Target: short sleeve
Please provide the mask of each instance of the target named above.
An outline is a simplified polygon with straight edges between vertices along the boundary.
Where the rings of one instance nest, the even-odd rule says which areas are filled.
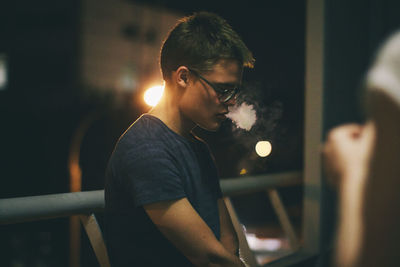
[[[154,143],[152,144],[143,144],[132,149],[127,152],[124,161],[124,181],[127,186],[128,193],[131,195],[134,202],[134,206],[141,206],[146,204],[182,198],[186,196],[178,168],[169,152],[164,149],[159,147]]]

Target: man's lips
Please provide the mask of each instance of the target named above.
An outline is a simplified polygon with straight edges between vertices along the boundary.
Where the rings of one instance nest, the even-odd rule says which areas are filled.
[[[216,114],[217,117],[221,119],[225,119],[226,118],[226,114],[229,112],[222,112],[224,113],[220,113]]]

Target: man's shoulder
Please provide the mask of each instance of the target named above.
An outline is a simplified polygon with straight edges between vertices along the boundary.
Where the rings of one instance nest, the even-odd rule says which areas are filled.
[[[122,136],[122,138],[136,137],[137,138],[151,138],[155,132],[160,131],[162,125],[156,120],[153,117],[143,114],[134,122],[130,125],[130,127],[126,130]]]
[[[154,143],[162,137],[165,130],[160,122],[156,119],[151,116],[146,115],[142,115],[134,122],[130,126],[121,136],[118,141],[117,146],[130,146],[134,145],[135,147]]]
[[[178,138],[176,133],[173,133],[162,121],[155,117],[150,115],[144,114],[137,119],[123,134],[118,141],[115,150],[116,153],[124,155],[133,155],[138,154],[142,156],[145,154],[151,154],[165,156],[164,154],[168,154],[180,148],[183,143],[182,138]]]

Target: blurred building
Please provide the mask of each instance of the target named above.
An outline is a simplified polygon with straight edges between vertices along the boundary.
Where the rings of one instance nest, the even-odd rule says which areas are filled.
[[[128,1],[84,0],[82,4],[81,32],[81,63],[80,67],[83,86],[103,90],[116,90],[120,92],[131,92],[155,84],[162,84],[162,79],[159,67],[159,55],[161,43],[170,29],[181,15],[158,7],[153,7]]]
[[[3,152],[0,157],[4,163],[4,172],[13,176],[13,180],[2,180],[1,185],[1,196],[5,197],[60,192],[64,192],[68,182],[67,157],[72,136],[83,118],[90,112],[114,105],[117,93],[123,98],[131,98],[129,105],[139,113],[144,112],[146,108],[142,99],[133,105],[132,94],[140,94],[148,86],[162,83],[158,60],[160,46],[169,29],[180,15],[167,9],[126,1],[111,1],[76,0],[55,2],[48,0],[33,3],[28,1],[17,4],[12,2],[0,4],[1,15],[0,20],[0,96],[1,116],[4,127],[0,133],[0,142]],[[21,157],[10,140],[20,140],[17,147],[24,147],[25,154]],[[37,180],[26,180],[26,176],[41,173]],[[22,160],[27,168],[19,168],[15,165]],[[44,171],[42,162],[50,163]],[[30,128],[29,136],[26,135],[26,128]],[[130,120],[137,116],[134,111]]]

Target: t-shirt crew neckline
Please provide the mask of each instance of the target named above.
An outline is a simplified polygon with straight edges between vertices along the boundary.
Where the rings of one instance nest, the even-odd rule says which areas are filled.
[[[145,117],[149,119],[153,120],[159,123],[170,132],[178,138],[189,144],[195,144],[198,142],[198,138],[194,135],[191,133],[189,134],[193,137],[190,140],[177,133],[168,127],[162,120],[155,116],[148,113],[145,113],[141,115],[141,117]]]

